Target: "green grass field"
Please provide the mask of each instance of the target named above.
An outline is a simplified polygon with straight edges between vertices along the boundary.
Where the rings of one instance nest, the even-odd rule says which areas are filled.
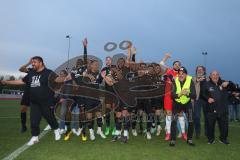
[[[156,137],[154,135],[152,140],[148,141],[143,136],[131,137],[127,144],[122,144],[119,142],[111,142],[111,136],[104,140],[97,136],[95,141],[82,142],[79,137],[73,136],[71,140],[66,142],[62,140],[58,142],[54,142],[54,136],[52,131],[48,133],[41,139],[39,143],[29,148],[20,154],[16,159],[31,160],[40,160],[44,159],[55,160],[55,159],[62,160],[75,160],[73,159],[95,160],[99,159],[104,160],[136,160],[149,159],[153,160],[157,159],[166,160],[216,160],[214,159],[223,160],[239,160],[240,158],[239,154],[240,148],[240,124],[235,122],[230,124],[229,135],[229,140],[231,144],[228,146],[218,143],[211,145],[207,145],[207,139],[203,136],[198,140],[193,139],[197,147],[189,147],[186,143],[179,139],[175,148],[170,148],[167,142],[164,141],[164,136]],[[29,128],[29,115],[27,120],[28,127],[28,131],[22,135],[20,132],[20,111],[19,101],[13,100],[0,100],[0,159],[4,158],[27,142],[31,136]],[[46,124],[45,120],[42,120],[41,125],[42,130]]]

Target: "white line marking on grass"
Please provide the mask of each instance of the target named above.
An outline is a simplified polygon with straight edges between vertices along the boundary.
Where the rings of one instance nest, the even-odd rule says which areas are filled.
[[[28,146],[26,142],[24,145],[20,147],[10,154],[4,158],[2,159],[5,160],[12,160],[18,157],[19,155],[30,147],[32,146]],[[41,134],[39,136],[39,140],[47,134],[50,130],[46,131],[41,132]]]
[[[9,119],[7,118],[12,119],[19,119],[21,117],[17,116],[2,116],[4,117],[0,117],[0,119]]]

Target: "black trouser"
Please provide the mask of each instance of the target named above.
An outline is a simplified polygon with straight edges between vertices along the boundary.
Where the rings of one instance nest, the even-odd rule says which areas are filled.
[[[42,104],[35,104],[31,103],[30,106],[30,114],[31,130],[32,136],[38,136],[40,132],[40,128],[39,127],[42,116],[43,116],[51,127],[52,129],[56,129],[58,128],[58,124],[55,117],[52,113],[50,109],[50,106]]]
[[[193,109],[191,101],[190,102],[186,104],[182,104],[175,102],[174,103],[172,112],[173,116],[172,115],[171,130],[171,140],[176,140],[177,124],[177,122],[178,114],[183,111],[184,112],[185,112],[187,117],[188,123],[188,129],[187,136],[188,140],[192,140],[194,128],[193,125]]]
[[[220,113],[209,112],[207,116],[208,118],[208,140],[211,141],[215,140],[215,126],[217,121],[219,127],[220,133],[220,140],[227,140],[228,132],[228,114],[226,113],[218,114]]]
[[[154,117],[154,114],[152,108],[150,99],[144,99],[144,110],[146,114],[147,118],[146,117],[147,121],[147,125],[146,123],[147,131],[148,132],[150,132],[152,125]]]

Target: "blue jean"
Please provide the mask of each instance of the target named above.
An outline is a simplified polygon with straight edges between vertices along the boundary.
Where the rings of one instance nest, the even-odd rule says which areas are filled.
[[[79,127],[79,108],[77,104],[75,107],[74,105],[72,112],[71,111],[72,117],[71,128],[74,129],[78,129]]]
[[[202,101],[204,100],[198,99],[200,100],[196,100],[194,103],[194,126],[196,135],[200,135],[201,133],[201,114],[203,109],[204,120],[205,134],[207,137],[207,133],[208,127],[207,129],[208,124],[207,117],[206,106],[206,102]]]
[[[65,100],[64,99],[61,105],[60,114],[60,121],[59,128],[61,129],[65,129],[65,119],[67,111],[67,101]]]
[[[188,128],[188,122],[187,117],[185,113],[186,112],[183,112],[183,116],[185,120],[186,124],[186,131]],[[181,127],[179,121],[177,121],[177,126],[179,134],[180,133],[182,133]]]
[[[229,107],[229,119],[232,120],[239,120],[240,119],[239,110],[239,106],[240,108],[239,104],[230,104]]]
[[[71,114],[72,114],[71,118],[72,118],[71,124],[71,128],[78,129],[79,127],[79,109],[77,105],[75,105],[72,110]],[[60,113],[60,126],[59,124],[60,128],[59,126],[60,129],[65,129],[65,119],[67,112],[67,100],[64,100],[62,103]]]

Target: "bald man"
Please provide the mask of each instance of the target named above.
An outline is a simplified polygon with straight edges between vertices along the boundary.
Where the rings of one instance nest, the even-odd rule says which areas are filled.
[[[203,91],[203,98],[206,100],[207,104],[207,116],[209,124],[208,125],[208,144],[212,144],[215,143],[215,127],[217,121],[220,131],[220,133],[219,142],[227,145],[230,143],[227,141],[228,131],[228,106],[227,101],[228,103],[228,99],[227,89],[229,82],[228,82],[221,80],[220,75],[218,71],[214,70],[215,71],[212,71],[210,75],[210,79],[205,85]]]

